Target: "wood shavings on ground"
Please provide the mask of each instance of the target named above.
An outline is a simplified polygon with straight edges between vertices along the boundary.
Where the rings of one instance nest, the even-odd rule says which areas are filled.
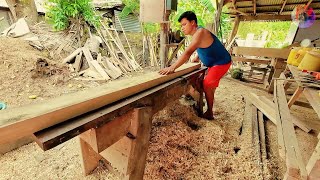
[[[240,131],[244,115],[245,104],[243,100],[245,93],[249,91],[258,94],[266,95],[267,93],[250,88],[225,79],[223,79],[216,93],[214,110],[215,120],[209,121],[197,117],[195,111],[186,103],[174,102],[154,116],[152,132],[148,152],[147,163],[144,178],[145,180],[170,179],[212,179],[217,180],[232,179],[249,179],[258,180],[262,179],[260,166],[257,162],[256,151],[253,150],[250,134]],[[82,170],[81,165],[80,150],[77,137],[51,150],[44,152],[38,147],[35,142],[0,156],[0,179],[101,179],[116,180],[121,179],[119,175],[106,169],[102,163],[90,176],[84,176]],[[266,137],[268,153],[268,160],[264,166],[267,169],[263,179],[282,179],[285,169],[284,163],[280,161],[278,154],[276,126],[269,121],[266,121]],[[308,143],[303,144],[303,152],[308,152],[313,150],[314,146],[311,134],[307,136],[301,136],[301,132],[298,129],[297,133],[298,139],[301,138],[307,139]],[[308,116],[309,120],[315,117]]]

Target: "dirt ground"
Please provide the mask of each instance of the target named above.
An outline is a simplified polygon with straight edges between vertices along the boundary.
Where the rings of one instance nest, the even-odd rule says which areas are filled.
[[[286,168],[278,156],[276,126],[267,120],[265,124],[267,137],[268,160],[263,165],[264,169],[262,172],[257,155],[252,145],[250,133],[241,132],[245,106],[244,97],[248,92],[252,92],[272,97],[265,92],[249,87],[227,79],[223,79],[216,93],[215,104],[215,120],[209,121],[197,117],[192,105],[192,101],[182,98],[172,103],[154,116],[145,172],[144,179],[258,179],[282,179]],[[22,40],[14,40],[0,37],[0,101],[7,103],[8,107],[15,107],[49,99],[64,94],[99,86],[102,82],[86,81],[77,81],[72,78],[68,70],[55,61],[49,60],[46,55],[34,49]],[[0,156],[0,180],[7,179],[121,179],[117,172],[110,172],[102,163],[90,176],[83,176],[81,169],[80,146],[77,138],[75,138],[48,151],[44,152],[34,142]],[[299,144],[306,163],[317,142],[316,133],[307,134],[296,128]],[[311,109],[293,106],[294,112],[301,117],[307,115],[307,120],[311,122],[318,117]],[[36,63],[39,58],[45,58],[50,66],[50,73],[37,72]],[[35,99],[30,98],[31,95],[36,95]]]

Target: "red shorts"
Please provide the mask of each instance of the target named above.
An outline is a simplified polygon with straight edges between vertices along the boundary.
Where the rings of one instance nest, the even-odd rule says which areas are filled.
[[[230,63],[222,65],[218,65],[214,66],[208,68],[207,74],[204,79],[203,83],[203,87],[206,88],[214,88],[218,87],[220,80],[227,72],[231,65],[231,61]]]

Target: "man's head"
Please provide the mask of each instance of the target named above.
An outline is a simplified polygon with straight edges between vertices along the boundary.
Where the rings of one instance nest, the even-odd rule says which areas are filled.
[[[190,11],[187,11],[182,14],[181,15],[178,20],[180,22],[182,29],[183,33],[186,35],[190,35],[193,30],[197,27],[197,18],[194,12]]]

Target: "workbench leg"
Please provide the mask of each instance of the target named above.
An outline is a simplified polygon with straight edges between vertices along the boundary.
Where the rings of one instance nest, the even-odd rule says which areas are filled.
[[[99,160],[103,158],[103,157],[94,151],[88,143],[81,139],[81,137],[79,137],[81,149],[82,162],[82,166],[84,174],[84,175],[88,175],[89,174],[98,166],[99,162]]]
[[[206,73],[204,73],[200,75],[199,79],[201,84],[200,85],[200,89],[199,87],[198,91],[200,94],[199,99],[197,105],[198,103],[198,116],[202,116],[203,114],[203,105],[204,107],[203,103],[204,105],[203,100],[204,96],[202,95],[204,94],[203,89],[203,84],[202,86],[204,78],[205,74]]]
[[[294,93],[290,99],[288,103],[288,107],[291,108],[291,107],[294,103],[300,96],[304,89],[303,87],[299,86]]]
[[[283,69],[275,69],[274,74],[272,76],[271,82],[269,84],[268,91],[269,93],[273,93],[274,87],[274,80],[275,78],[279,78],[280,75],[283,71]]]
[[[131,174],[130,172],[129,179],[132,180],[142,180],[143,178],[145,168],[148,149],[149,145],[149,141],[151,133],[152,121],[152,113],[151,108],[138,108],[140,109],[135,109],[135,113],[136,113],[134,120],[132,122],[132,127],[129,131],[136,137],[133,141],[132,149],[130,154],[129,161],[129,167],[127,168],[131,169]]]

